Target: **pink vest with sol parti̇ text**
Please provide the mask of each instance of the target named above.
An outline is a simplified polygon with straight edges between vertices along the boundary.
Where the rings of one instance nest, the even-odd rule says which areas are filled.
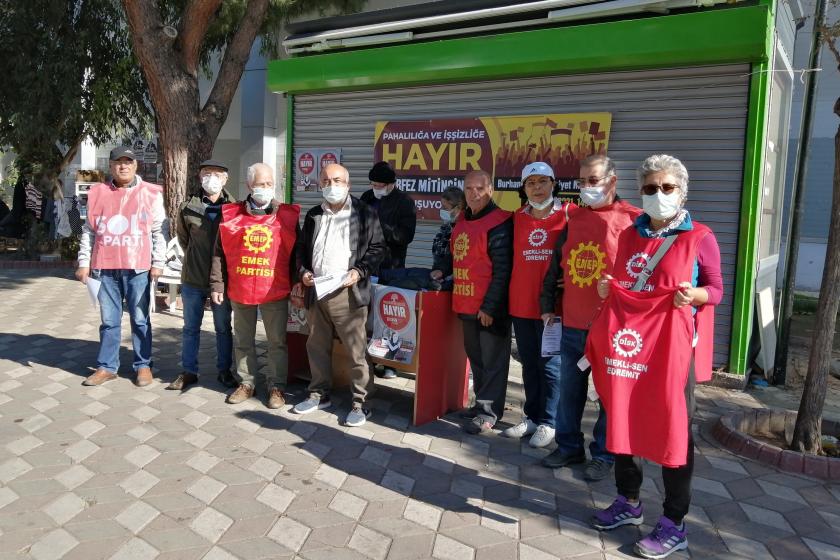
[[[151,268],[151,231],[153,219],[153,207],[157,197],[161,196],[162,190],[160,186],[141,181],[138,185],[128,188],[116,188],[109,184],[99,183],[92,186],[88,195],[88,219],[95,234],[95,239],[92,250],[91,267],[95,269],[122,269],[145,270]]]

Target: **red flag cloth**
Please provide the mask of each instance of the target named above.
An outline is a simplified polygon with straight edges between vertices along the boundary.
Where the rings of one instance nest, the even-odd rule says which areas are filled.
[[[687,464],[689,422],[684,392],[692,353],[693,321],[690,306],[673,307],[675,289],[660,289],[648,292],[632,292],[613,281],[603,309],[592,325],[588,335],[585,353],[592,367],[593,380],[607,415],[607,449],[613,453],[640,456],[667,467],[677,467]]]

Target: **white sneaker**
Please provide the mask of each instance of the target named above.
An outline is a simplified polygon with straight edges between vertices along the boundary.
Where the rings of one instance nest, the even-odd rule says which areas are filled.
[[[531,447],[540,448],[547,446],[554,440],[555,434],[555,429],[548,425],[539,425],[530,439],[529,444]]]
[[[521,438],[525,436],[533,434],[537,429],[537,425],[528,418],[523,418],[522,422],[504,430],[500,433],[505,437],[512,438]]]

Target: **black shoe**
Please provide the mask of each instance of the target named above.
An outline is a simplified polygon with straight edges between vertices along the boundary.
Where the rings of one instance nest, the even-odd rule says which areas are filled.
[[[574,464],[582,463],[586,461],[586,457],[585,452],[577,453],[566,453],[559,449],[557,449],[550,454],[542,459],[541,464],[546,467],[551,468],[558,468]]]
[[[479,410],[474,407],[463,409],[457,413],[459,418],[466,419],[470,420],[474,418],[479,414]]]
[[[239,386],[239,383],[234,377],[230,370],[226,370],[218,372],[217,381],[227,388],[234,388]]]
[[[198,376],[192,373],[183,372],[172,382],[164,389],[171,390],[185,390],[191,385],[195,384],[198,380]]]

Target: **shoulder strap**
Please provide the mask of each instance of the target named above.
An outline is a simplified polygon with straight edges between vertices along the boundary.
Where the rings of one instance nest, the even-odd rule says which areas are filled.
[[[679,234],[675,234],[665,237],[664,241],[653,256],[647,263],[645,267],[639,274],[635,283],[631,289],[631,291],[641,291],[661,260],[676,240]]]

